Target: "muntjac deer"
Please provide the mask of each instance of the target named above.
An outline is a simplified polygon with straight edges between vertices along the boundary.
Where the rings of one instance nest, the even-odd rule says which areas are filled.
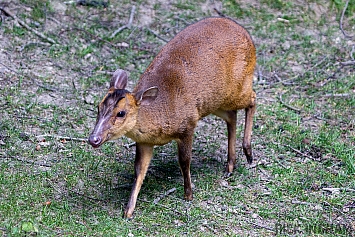
[[[154,145],[163,145],[173,140],[177,141],[178,149],[178,159],[184,182],[184,195],[187,200],[193,200],[190,173],[194,129],[200,119],[210,114],[214,114],[226,121],[228,133],[228,157],[226,171],[231,174],[236,162],[236,110],[245,109],[245,124],[243,144],[243,149],[248,162],[252,163],[251,136],[256,96],[252,88],[253,75],[256,63],[256,54],[253,42],[247,31],[231,19],[218,17],[207,18],[189,26],[175,36],[170,42],[165,45],[140,78],[132,93],[125,89],[128,80],[126,72],[122,70],[118,70],[113,74],[108,92],[99,105],[96,125],[89,138],[89,142],[94,148],[98,147],[108,140],[116,139],[124,135],[136,141],[135,174],[135,180],[129,201],[124,213],[125,217],[131,218],[135,208],[138,195],[152,157]]]

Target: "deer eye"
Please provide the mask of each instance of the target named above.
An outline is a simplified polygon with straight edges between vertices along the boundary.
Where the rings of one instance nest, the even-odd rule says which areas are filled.
[[[120,111],[117,113],[117,117],[124,117],[126,113],[125,111]]]

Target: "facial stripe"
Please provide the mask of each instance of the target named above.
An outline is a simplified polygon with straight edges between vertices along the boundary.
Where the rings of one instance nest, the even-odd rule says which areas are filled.
[[[115,107],[119,102],[119,101],[123,99],[128,91],[126,90],[118,89],[110,93],[108,93],[99,106],[99,110],[97,123],[94,130],[94,133],[101,133],[105,131],[111,127],[112,125],[110,122],[111,117],[114,116],[112,113]]]
[[[114,108],[121,99],[123,99],[128,91],[123,89],[118,89],[113,92],[108,94],[101,103],[101,104],[102,112],[104,116],[108,113],[112,112]]]

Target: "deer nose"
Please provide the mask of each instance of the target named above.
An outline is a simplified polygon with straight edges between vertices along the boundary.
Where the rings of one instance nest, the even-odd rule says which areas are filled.
[[[102,140],[103,139],[99,136],[92,134],[91,134],[89,138],[89,143],[95,148],[96,148],[101,144]]]

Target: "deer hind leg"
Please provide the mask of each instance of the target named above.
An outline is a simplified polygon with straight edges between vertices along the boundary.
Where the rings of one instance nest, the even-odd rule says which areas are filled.
[[[244,153],[246,157],[249,164],[251,164],[253,159],[252,153],[251,142],[251,136],[253,124],[253,117],[255,113],[256,109],[256,95],[254,91],[252,93],[250,105],[246,108],[245,109],[245,125],[244,132],[243,145],[242,143]]]
[[[150,145],[137,143],[136,146],[136,155],[134,167],[135,171],[135,179],[130,198],[125,210],[124,215],[125,217],[130,218],[132,217],[134,209],[135,209],[137,198],[149,166],[153,153],[153,146]]]
[[[229,111],[217,110],[214,114],[221,118],[225,120],[227,124],[228,138],[228,156],[226,170],[227,174],[233,173],[232,172],[236,163],[236,150],[235,146],[236,142],[236,121],[237,117],[236,115],[236,111]]]

